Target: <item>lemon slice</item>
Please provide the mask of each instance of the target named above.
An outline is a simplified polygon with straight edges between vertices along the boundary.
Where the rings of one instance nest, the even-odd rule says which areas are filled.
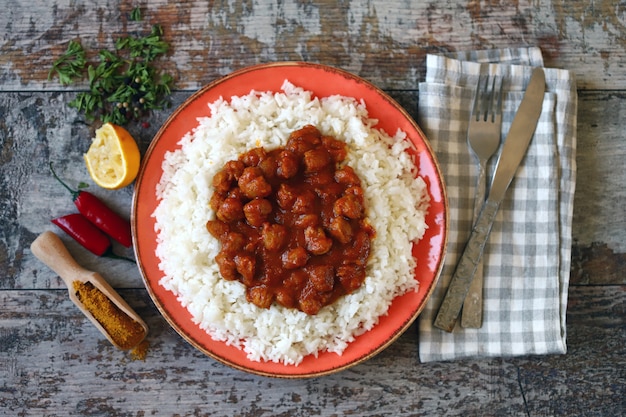
[[[101,187],[108,189],[119,189],[132,183],[138,174],[140,163],[140,153],[136,142],[125,128],[111,123],[105,123],[102,127],[96,130],[94,139],[84,158],[89,174],[95,183]]]

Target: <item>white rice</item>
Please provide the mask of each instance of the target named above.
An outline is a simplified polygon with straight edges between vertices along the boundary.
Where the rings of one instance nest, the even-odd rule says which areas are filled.
[[[428,194],[424,181],[416,176],[415,165],[406,150],[410,145],[404,132],[398,130],[393,137],[372,127],[378,122],[369,118],[364,104],[352,98],[335,96],[319,99],[306,91],[285,81],[280,93],[252,91],[249,95],[209,103],[210,117],[199,118],[197,127],[181,139],[179,149],[166,154],[162,167],[163,173],[157,191],[159,203],[154,213],[158,238],[157,254],[163,274],[159,284],[175,294],[182,305],[188,309],[194,321],[214,339],[243,349],[251,361],[270,361],[297,365],[307,355],[328,351],[340,354],[355,337],[371,329],[386,312],[395,297],[417,289],[418,283],[414,275],[415,261],[412,255],[412,244],[423,236],[426,228],[425,216],[428,205]],[[262,309],[246,301],[243,284],[222,279],[214,259],[220,249],[219,242],[206,231],[205,223],[216,216],[207,204],[213,192],[211,181],[226,161],[234,159],[251,148],[262,146],[268,149],[284,146],[290,133],[307,124],[315,125],[324,135],[331,135],[346,142],[348,150],[347,162],[360,176],[364,190],[369,221],[376,230],[364,284],[357,291],[340,299],[313,316],[274,304],[270,309]]]

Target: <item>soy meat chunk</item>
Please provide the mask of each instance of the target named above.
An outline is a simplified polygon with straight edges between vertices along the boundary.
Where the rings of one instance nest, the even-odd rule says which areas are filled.
[[[252,200],[244,205],[243,209],[246,220],[251,226],[260,227],[268,218],[272,211],[272,204],[266,199],[262,199],[260,198]]]
[[[277,158],[269,153],[265,158],[259,161],[258,168],[261,169],[263,176],[267,179],[272,179],[276,177],[276,172],[278,168]]]
[[[209,233],[216,238],[221,241],[224,237],[229,231],[230,229],[229,225],[219,220],[209,220],[206,224],[206,228]]]
[[[339,163],[345,160],[347,156],[346,144],[342,141],[336,139],[330,136],[323,136],[321,140],[322,140],[322,145],[327,148],[330,155],[332,159],[335,163]]]
[[[243,205],[240,199],[236,198],[226,198],[221,205],[218,210],[216,214],[218,219],[224,222],[230,222],[238,220],[244,217],[243,209]]]
[[[343,194],[344,188],[339,184],[335,183],[331,175],[331,183],[316,185],[315,190],[316,195],[320,198],[325,205],[333,203],[337,198]]]
[[[262,147],[258,147],[252,149],[241,155],[240,155],[239,159],[245,166],[250,167],[258,166],[261,161],[266,158],[267,154],[266,150]]]
[[[301,299],[299,302],[299,306],[300,310],[309,315],[316,315],[320,311],[323,306],[320,300],[313,298],[308,299]]]
[[[305,182],[309,184],[315,188],[315,192],[319,194],[319,190],[339,185],[335,183],[333,174],[328,169],[321,169],[323,170],[313,173],[309,173],[305,179]]]
[[[241,251],[245,247],[246,243],[246,239],[244,235],[240,233],[236,232],[230,232],[225,235],[221,241],[222,245],[222,250],[226,253],[235,253]]]
[[[238,273],[241,274],[244,284],[249,286],[253,283],[256,266],[256,261],[253,255],[244,253],[241,253],[234,256],[234,262]]]
[[[332,220],[328,229],[329,233],[333,237],[342,244],[346,244],[351,241],[353,236],[353,232],[351,224],[343,217],[336,217],[332,219]]]
[[[280,287],[274,292],[276,302],[277,302],[283,306],[288,308],[292,308],[296,307],[296,298],[292,292],[288,288]]]
[[[355,196],[360,203],[363,204],[364,199],[364,195],[363,188],[359,185],[354,185],[356,186],[351,186],[345,189],[344,194],[347,195],[351,195]]]
[[[243,251],[250,253],[255,253],[257,250],[261,245],[262,244],[258,238],[259,237],[252,237],[254,238],[247,239],[245,246],[243,247]]]
[[[302,157],[306,151],[313,149],[315,146],[314,144],[304,138],[299,137],[299,138],[293,140],[289,140],[289,141],[286,145],[286,149],[294,154],[298,157]]]
[[[288,289],[293,293],[300,293],[304,287],[307,283],[308,279],[308,274],[302,269],[294,269],[289,275],[283,282],[283,286]]]
[[[298,303],[300,310],[309,315],[316,315],[320,311],[323,306],[322,300],[312,292],[307,293],[303,294],[299,297]]]
[[[299,268],[305,266],[309,259],[309,255],[306,250],[302,247],[297,247],[287,251],[283,253],[281,258],[283,265],[284,269],[294,269]]]
[[[226,163],[224,169],[228,172],[229,172],[233,179],[237,180],[242,173],[245,168],[245,166],[241,161],[235,160],[231,160]]]
[[[315,289],[320,292],[328,292],[333,290],[334,286],[334,280],[335,276],[333,267],[329,265],[316,265],[306,267],[306,272],[308,273],[309,279]]]
[[[288,179],[294,177],[298,173],[299,167],[299,161],[297,156],[291,151],[284,150],[279,153],[277,160],[277,167],[276,172],[277,176],[284,179]]]
[[[222,193],[214,192],[211,197],[209,201],[209,207],[216,212],[217,212],[224,201],[225,197]]]
[[[295,220],[294,224],[298,227],[304,229],[312,226],[314,227],[319,225],[320,223],[320,217],[316,214],[305,214],[298,216]]]
[[[362,266],[354,264],[349,264],[345,265],[338,266],[336,273],[339,279],[340,284],[344,288],[347,293],[351,293],[360,287],[365,278],[365,270]]]
[[[351,259],[358,260],[362,262],[366,261],[370,251],[371,245],[371,238],[368,232],[362,229],[361,229],[356,232],[352,241],[349,248],[345,252],[345,256]]]
[[[315,148],[305,152],[303,157],[303,161],[305,173],[309,174],[318,172],[329,165],[331,161],[330,155],[326,149],[322,148]]]
[[[298,195],[295,200],[293,204],[292,209],[293,213],[298,214],[305,214],[313,212],[315,208],[316,195],[312,192],[308,190]]]
[[[220,273],[223,278],[229,281],[236,280],[238,277],[237,268],[234,259],[227,253],[221,250],[215,258],[216,263],[218,267]]]
[[[279,206],[280,207],[285,210],[291,210],[296,200],[297,196],[296,192],[294,188],[284,183],[280,185],[278,190],[276,194],[276,199]]]
[[[226,193],[230,189],[232,181],[229,177],[228,173],[223,170],[221,170],[213,176],[212,184],[216,191],[220,193]]]
[[[260,168],[256,167],[246,167],[243,172],[238,181],[238,184],[241,191],[246,197],[251,199],[267,197],[272,191],[271,185],[266,180]]]
[[[246,198],[245,197],[243,193],[239,187],[235,186],[236,187],[231,188],[229,192],[227,193],[226,198],[233,198],[238,199],[242,201]]]
[[[346,185],[350,186],[351,185],[360,185],[360,180],[353,168],[349,166],[345,166],[335,171],[334,178],[337,183]]]
[[[225,193],[229,191],[233,182],[238,180],[243,171],[245,167],[243,163],[239,161],[228,161],[225,165],[223,169],[216,174],[213,179],[212,184],[216,190],[220,193]]]
[[[305,152],[314,148],[321,143],[321,135],[318,129],[310,124],[300,129],[291,133],[285,148],[298,156],[302,156]]]
[[[283,245],[287,237],[287,232],[286,228],[282,225],[276,224],[264,223],[262,228],[261,235],[264,247],[269,251],[278,251]]]
[[[261,308],[266,309],[270,307],[273,301],[274,297],[271,291],[265,286],[262,285],[249,288],[246,293],[246,299],[250,302]]]
[[[289,139],[292,140],[304,137],[311,137],[315,138],[319,140],[321,138],[321,134],[318,128],[314,126],[309,124],[304,126],[301,128],[291,133]]]
[[[359,219],[363,217],[364,211],[363,205],[358,197],[352,194],[348,194],[343,196],[336,200],[333,206],[333,211],[336,216],[344,216],[351,219]]]
[[[333,243],[331,239],[327,237],[322,227],[312,227],[310,226],[305,229],[304,233],[306,248],[309,252],[315,255],[322,255],[328,252],[331,248]]]

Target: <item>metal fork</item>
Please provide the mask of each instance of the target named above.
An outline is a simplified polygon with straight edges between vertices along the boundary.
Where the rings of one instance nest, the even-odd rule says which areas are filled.
[[[469,123],[468,134],[468,146],[478,161],[478,172],[474,208],[474,223],[485,200],[486,184],[486,165],[488,161],[496,151],[500,143],[502,116],[502,77],[481,75],[477,87],[472,112]],[[466,328],[478,328],[482,327],[483,309],[483,266],[481,261],[478,265],[472,283],[464,301],[461,321],[461,325]]]

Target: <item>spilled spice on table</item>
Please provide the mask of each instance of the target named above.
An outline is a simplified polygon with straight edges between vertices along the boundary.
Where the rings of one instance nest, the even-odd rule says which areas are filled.
[[[131,318],[118,307],[103,293],[90,282],[73,281],[73,287],[80,301],[85,307],[102,326],[120,348],[124,349],[128,349],[138,346],[145,336],[145,331],[142,325]],[[147,350],[146,346],[143,350]]]
[[[143,340],[143,341],[133,348],[130,353],[130,356],[132,360],[140,360],[145,361],[145,359],[147,355],[149,347],[149,343],[147,340]]]

